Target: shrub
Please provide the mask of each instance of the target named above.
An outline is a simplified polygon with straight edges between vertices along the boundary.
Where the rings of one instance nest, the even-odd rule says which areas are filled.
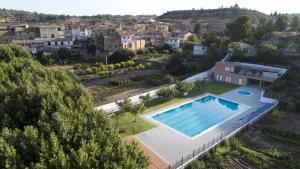
[[[111,71],[115,69],[115,66],[113,64],[109,64],[111,65],[108,65],[108,69]]]
[[[184,96],[188,91],[192,90],[193,86],[193,83],[191,83],[184,81],[179,81],[181,82],[177,82],[175,87],[178,92],[178,93],[180,96]]]
[[[113,63],[119,63],[117,62],[127,61],[133,59],[135,55],[136,55],[134,51],[126,49],[122,49],[120,50],[115,52],[109,57],[109,61]]]
[[[169,99],[175,97],[177,93],[175,89],[171,88],[167,87],[169,88],[164,88],[159,90],[157,93],[158,97],[163,97],[161,98]]]
[[[151,68],[152,67],[152,63],[146,63],[145,66],[147,69]]]
[[[74,70],[78,70],[82,68],[80,67],[83,65],[79,64],[75,64],[73,67]]]
[[[134,66],[135,64],[135,62],[131,60],[127,61],[127,66],[130,67]]]
[[[278,119],[282,117],[283,116],[283,112],[278,110],[279,109],[275,109],[272,113],[272,117],[276,119]]]
[[[132,84],[132,81],[127,79],[111,79],[109,83],[114,86],[120,86],[118,87],[123,86],[128,86]]]
[[[115,66],[115,69],[117,69],[121,68],[121,64],[119,63],[117,63],[113,66]]]

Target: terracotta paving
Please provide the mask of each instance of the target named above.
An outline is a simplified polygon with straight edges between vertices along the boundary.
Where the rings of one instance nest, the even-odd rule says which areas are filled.
[[[124,138],[126,139],[124,140],[129,141],[135,141],[140,144],[139,145],[139,146],[149,158],[150,162],[150,164],[149,169],[167,169],[169,168],[167,163],[154,153],[148,148],[143,144],[139,142],[138,141],[138,140],[133,137],[135,136],[128,136]]]

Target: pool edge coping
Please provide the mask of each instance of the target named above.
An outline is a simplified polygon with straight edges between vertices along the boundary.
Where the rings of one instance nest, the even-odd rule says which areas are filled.
[[[164,127],[188,139],[193,141],[197,139],[202,135],[222,125],[236,117],[241,114],[244,113],[252,108],[252,106],[242,103],[237,102],[230,99],[225,98],[215,94],[209,93],[208,92],[190,99],[179,104],[168,107],[161,110],[154,111],[146,114],[142,116],[141,117],[150,122],[154,123],[157,127],[154,128],[156,128],[160,126]],[[163,113],[172,109],[174,109],[192,102],[198,99],[200,99],[208,96],[213,96],[217,98],[223,99],[237,104],[246,106],[246,109],[233,116],[231,116],[212,126],[208,128],[202,132],[192,137],[190,137],[171,127],[158,121],[153,119],[152,117],[158,114]]]

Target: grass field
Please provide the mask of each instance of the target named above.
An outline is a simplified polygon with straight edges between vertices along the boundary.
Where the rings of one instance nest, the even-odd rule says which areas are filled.
[[[139,115],[140,115],[152,112],[170,106],[186,101],[202,94],[207,93],[217,94],[218,95],[223,93],[234,89],[238,87],[237,85],[228,84],[224,83],[216,82],[211,82],[199,87],[194,87],[194,89],[190,91],[188,95],[184,97],[178,97],[168,100],[162,99],[160,98],[154,99],[148,102],[145,106],[147,107],[144,112],[140,113]],[[125,113],[124,115],[120,116],[119,117],[119,121],[118,128],[121,130],[127,130],[120,135],[124,136],[133,135],[143,132],[152,128],[156,126],[146,121],[139,117],[138,117],[136,122],[134,122],[134,116],[129,113]],[[116,118],[113,118],[113,124],[116,125]]]

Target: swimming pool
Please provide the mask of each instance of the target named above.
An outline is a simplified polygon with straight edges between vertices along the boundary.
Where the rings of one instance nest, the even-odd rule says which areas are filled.
[[[250,106],[233,102],[210,94],[186,103],[155,114],[150,117],[161,124],[171,128],[176,131],[192,139],[222,124],[228,120],[240,114],[250,108]]]
[[[243,96],[251,96],[254,94],[252,92],[244,90],[240,90],[236,91],[236,94]]]

